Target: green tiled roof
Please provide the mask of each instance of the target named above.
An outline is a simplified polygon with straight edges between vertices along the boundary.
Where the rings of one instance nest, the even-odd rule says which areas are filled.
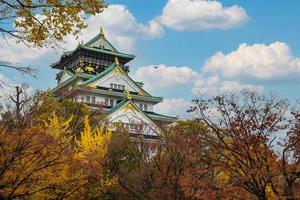
[[[120,108],[127,103],[127,99],[125,98],[115,106],[108,110],[107,113],[110,114],[114,112],[115,111]]]
[[[155,112],[145,111],[140,110],[133,102],[125,98],[115,106],[108,110],[107,113],[110,114],[111,114],[128,103],[132,103],[136,108],[138,110],[149,119],[152,121],[152,120],[156,120],[173,121],[178,119],[175,117],[168,116],[156,113]]]
[[[52,92],[54,92],[59,89],[69,84],[78,79],[87,79],[87,80],[79,85],[79,87],[82,86],[86,85],[102,77],[114,69],[115,65],[116,64],[112,64],[111,66],[102,72],[96,75],[94,75],[83,73],[76,73],[68,72],[74,76],[71,77],[65,81],[59,84],[54,88],[53,87]],[[103,95],[111,96],[115,96],[121,98],[125,96],[125,94],[120,92],[116,92],[108,90],[98,89],[100,88],[90,88],[90,92],[92,92]],[[132,98],[135,100],[147,101],[155,103],[159,103],[164,99],[161,97],[157,97],[149,95],[145,96],[138,95],[132,94]],[[135,83],[129,76],[126,77],[128,77]]]
[[[80,48],[87,49],[85,50],[90,50],[96,52],[108,54],[121,57],[130,58],[132,59],[136,57],[135,56],[131,54],[127,54],[118,52],[109,51],[102,49],[101,49],[90,47],[80,45]]]
[[[78,74],[73,75],[71,78],[70,78],[63,82],[59,84],[54,88],[50,91],[53,92],[54,92],[63,87],[71,83],[77,79],[78,78],[79,78]]]
[[[144,82],[139,81],[135,81],[135,83],[141,87],[143,87],[144,83]]]
[[[167,120],[171,121],[176,120],[179,118],[175,117],[164,115],[157,113],[149,111],[144,111],[146,115],[150,117],[151,119],[158,120]]]
[[[80,72],[81,73],[76,73],[78,76],[84,78],[89,79],[95,76],[92,74],[91,74]],[[75,75],[75,73],[70,71],[71,70],[66,70],[66,73],[71,76]]]
[[[66,69],[66,73],[71,76],[75,75],[71,72],[72,71],[67,70]]]
[[[56,87],[51,90],[53,92],[69,84],[78,79],[89,79],[93,77],[93,75],[84,73],[74,73],[68,70],[67,71],[67,72],[71,77],[63,82],[58,84]]]
[[[125,105],[130,103],[141,113],[149,120],[154,124],[157,126],[148,115],[137,107],[132,101],[125,98],[122,101],[115,106],[109,110],[107,111],[109,115],[121,108]]]
[[[109,90],[105,90],[97,88],[91,88],[89,91],[93,93],[93,92],[99,94],[108,96],[112,96],[121,98],[127,96],[124,93],[111,91]],[[144,96],[131,94],[133,100],[147,101],[149,102],[158,103],[162,101],[163,99],[162,97],[148,96]]]
[[[60,63],[62,59],[63,58],[67,56],[71,56],[77,49],[81,48],[87,50],[88,50],[99,53],[103,53],[115,56],[117,56],[125,58],[131,59],[135,58],[135,56],[131,54],[127,54],[123,53],[110,51],[102,49],[95,48],[82,45],[78,45],[74,50],[65,52],[63,54],[59,60],[59,61],[56,62],[51,64],[50,67],[52,67]]]

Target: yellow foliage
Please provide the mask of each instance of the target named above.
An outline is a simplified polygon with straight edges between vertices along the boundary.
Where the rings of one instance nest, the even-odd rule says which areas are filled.
[[[91,153],[96,153],[97,157],[103,158],[106,154],[111,137],[111,131],[108,130],[103,127],[96,128],[93,132],[90,126],[88,116],[85,116],[84,123],[85,126],[83,131],[80,136],[80,139],[76,139],[77,150],[82,154]]]
[[[60,120],[54,111],[50,117],[48,117],[48,121],[44,121],[45,126],[47,130],[46,132],[47,134],[52,136],[59,140],[62,140],[67,141],[68,137],[67,139],[66,133],[68,132],[70,122],[71,122],[73,117],[72,116],[67,120],[65,121],[61,119]]]
[[[221,171],[217,174],[216,179],[220,184],[225,184],[225,185],[229,182],[230,178],[230,173],[225,171]]]
[[[274,193],[274,192],[271,186],[269,185],[271,184],[268,184],[265,189],[265,192],[268,200],[277,200],[278,199]]]

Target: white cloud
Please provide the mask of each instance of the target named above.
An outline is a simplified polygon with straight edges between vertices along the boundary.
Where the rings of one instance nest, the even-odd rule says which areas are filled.
[[[18,63],[20,63],[27,62],[25,63],[31,62],[39,58],[47,55],[51,52],[53,53],[52,49],[42,48],[43,49],[37,48],[30,48],[24,44],[22,43],[16,43],[16,39],[12,37],[7,37],[6,40],[2,39],[1,41],[0,39],[0,54],[1,60]]]
[[[194,31],[206,29],[227,29],[239,26],[247,22],[249,18],[245,10],[239,6],[235,5],[228,7],[223,7],[222,3],[217,1],[205,0],[169,0],[165,7],[164,6],[162,15],[158,17],[160,23],[168,27],[173,28],[177,30],[190,30]]]
[[[211,94],[220,93],[228,91],[239,91],[245,89],[262,92],[266,86],[280,81],[299,82],[300,68],[300,58],[293,55],[293,54],[290,48],[286,43],[280,42],[275,42],[268,45],[262,44],[246,45],[248,44],[240,44],[236,50],[228,53],[218,52],[206,60],[201,75],[194,84],[192,91],[195,94],[199,94],[206,93]]]
[[[134,75],[135,79],[144,81],[146,89],[152,90],[153,88],[157,89],[175,87],[182,86],[193,83],[193,81],[195,81],[199,75],[194,71],[190,68],[185,66],[181,67],[171,66],[167,66],[163,64],[159,64],[161,65],[152,65],[141,67],[138,68]]]
[[[205,78],[199,78],[195,83],[192,89],[192,92],[197,95],[202,94],[214,94],[230,92],[237,92],[243,90],[247,90],[261,92],[263,91],[264,87],[260,85],[247,84],[243,84],[237,81],[233,80],[223,80],[219,78],[220,77],[216,75]]]
[[[181,118],[187,118],[189,114],[186,112],[190,107],[192,105],[190,101],[189,101],[185,99],[180,98],[176,99],[164,99],[164,101],[163,102],[156,105],[155,104],[154,111],[156,112],[167,115],[174,116],[178,116]]]
[[[174,89],[181,88],[187,88],[192,87],[191,92],[196,95],[203,94],[209,94],[213,95],[219,93],[234,92],[244,90],[248,90],[260,92],[264,90],[264,86],[250,83],[243,83],[235,79],[225,79],[217,73],[204,77],[205,74],[200,74],[195,71],[189,67],[185,66],[184,67],[168,66],[161,64],[159,65],[148,65],[150,66],[139,67],[133,76],[135,80],[140,80],[144,81],[145,85],[145,89],[149,91],[160,90]],[[173,108],[171,105],[170,108]],[[176,110],[176,106],[174,107]]]
[[[81,40],[85,42],[98,34],[100,30],[100,26],[104,27],[105,34],[109,41],[118,49],[122,51],[129,52],[133,51],[136,40],[143,39],[150,39],[160,37],[164,34],[163,28],[161,26],[156,20],[152,20],[145,24],[138,22],[131,12],[123,5],[109,5],[103,12],[94,16],[89,16],[86,20],[88,27],[79,35],[78,39],[72,35],[66,36],[62,45],[61,46],[67,50],[73,50]],[[12,37],[7,37],[7,43],[4,39],[0,41],[0,57],[5,59],[6,61],[22,63],[32,63],[32,62],[45,64],[44,58],[46,57],[54,62],[56,57],[57,57],[61,54],[63,49],[56,49],[57,56],[51,48],[31,48],[21,43],[16,44],[16,39]]]
[[[240,79],[247,78],[261,80],[272,80],[280,78],[290,78],[296,75],[300,75],[300,58],[296,57],[292,54],[291,50],[287,44],[282,42],[274,42],[269,45],[261,44],[248,45],[246,44],[240,44],[237,50],[231,52],[227,54],[222,53],[224,52],[219,52],[214,55],[207,60],[204,65],[204,72],[208,74],[217,74],[223,77],[228,78]]]
[[[86,21],[88,25],[86,29],[82,31],[82,35],[77,39],[86,41],[90,39],[94,36],[99,33],[100,27],[101,25],[104,29],[105,35],[110,42],[122,51],[133,51],[136,40],[143,39],[149,39],[163,37],[164,31],[160,24],[156,20],[152,20],[145,24],[138,22],[134,15],[130,12],[126,6],[122,5],[109,5],[103,12],[94,16],[90,16]],[[70,36],[66,38],[66,44],[68,45],[73,44],[74,48],[78,43],[76,41],[74,45],[74,36]]]

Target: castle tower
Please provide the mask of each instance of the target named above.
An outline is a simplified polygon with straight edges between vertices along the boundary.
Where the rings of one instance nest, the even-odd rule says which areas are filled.
[[[136,56],[118,52],[106,38],[101,27],[100,33],[85,44],[79,44],[74,50],[63,53],[59,61],[51,65],[52,68],[59,70],[57,77],[57,86],[50,91],[58,98],[71,98],[77,102],[83,102],[89,105],[91,109],[102,109],[107,113],[110,124],[119,123],[126,128],[133,137],[137,134],[142,134],[145,139],[150,140],[157,139],[163,125],[173,122],[177,118],[159,114],[153,111],[153,106],[164,99],[160,97],[153,96],[143,89],[143,83],[134,80],[128,75],[129,69],[128,62],[132,60]]]

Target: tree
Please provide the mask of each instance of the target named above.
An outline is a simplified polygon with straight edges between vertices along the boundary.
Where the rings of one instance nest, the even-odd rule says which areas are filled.
[[[280,168],[280,172],[282,176],[281,185],[283,189],[283,195],[287,200],[291,200],[300,197],[300,190],[298,189],[300,186],[300,111],[291,112],[294,118],[291,122],[291,126],[284,141],[281,145],[283,147],[283,151],[281,155]]]
[[[149,193],[152,188],[152,170],[151,165],[146,159],[146,148],[140,148],[145,145],[143,139],[139,138],[132,139],[129,133],[122,128],[118,127],[116,131],[112,135],[111,141],[108,150],[107,155],[107,159],[104,166],[106,171],[111,175],[115,177],[116,183],[115,187],[106,194],[109,198],[108,199],[116,198],[117,199],[130,199],[143,200],[150,199]]]
[[[162,142],[159,147],[157,155],[153,158],[152,162],[154,182],[153,190],[151,194],[153,199],[164,199],[185,200],[192,196],[187,190],[198,186],[193,184],[190,178],[187,184],[187,176],[186,172],[190,169],[194,167],[196,163],[192,164],[192,159],[205,156],[206,151],[202,151],[197,147],[198,142],[196,133],[200,132],[204,134],[208,133],[206,127],[196,121],[182,121],[173,126],[167,128],[163,131],[161,136]],[[204,178],[198,177],[200,182],[205,182]]]
[[[34,114],[33,118],[43,121],[47,120],[50,115],[51,117],[54,112],[57,115],[60,121],[66,121],[72,117],[72,119],[69,126],[72,131],[72,136],[78,136],[83,131],[84,127],[84,120],[87,115],[89,118],[89,123],[93,129],[107,123],[106,122],[105,115],[101,109],[97,110],[92,110],[84,103],[75,103],[72,99],[66,98],[59,102],[47,91],[45,92],[37,92],[33,97],[33,101],[30,112]]]
[[[84,104],[79,104],[68,101],[66,107],[65,102],[58,102],[53,99],[47,94],[37,94],[28,99],[24,99],[20,96],[21,92],[17,92],[17,98],[12,97],[14,104],[22,102],[22,106],[13,106],[3,113],[0,122],[0,199],[7,199],[25,198],[42,199],[68,199],[81,198],[89,196],[92,198],[105,192],[106,188],[113,184],[114,179],[110,179],[103,173],[102,166],[102,160],[106,156],[107,148],[110,138],[110,133],[104,132],[104,128],[93,128],[90,124],[89,117],[100,123],[99,116],[92,116]],[[82,129],[76,129],[72,123],[74,119],[84,122]],[[72,130],[80,131],[76,140],[76,136]],[[20,119],[15,119],[17,115]],[[16,107],[20,109],[13,109]]]
[[[55,114],[52,119],[53,123],[46,124],[45,126],[40,123],[30,124],[22,127],[22,131],[0,129],[0,142],[1,146],[0,153],[0,186],[1,184],[0,195],[1,199],[32,198],[61,198],[74,197],[85,184],[82,168],[78,162],[74,162],[73,158],[75,153],[71,146],[66,140],[62,140],[63,136],[68,128],[68,122],[63,126],[58,126]]]
[[[194,100],[195,106],[189,111],[198,113],[198,118],[206,124],[212,131],[214,137],[202,137],[212,146],[212,154],[210,162],[213,167],[214,165],[214,170],[221,171],[229,174],[229,182],[223,186],[237,187],[247,191],[258,199],[264,200],[271,196],[280,196],[280,187],[278,187],[278,182],[280,178],[278,157],[273,148],[275,138],[280,131],[286,130],[287,122],[285,117],[289,106],[286,100],[273,97],[260,96],[252,92],[243,91],[240,95],[222,95],[206,99],[198,99]]]

